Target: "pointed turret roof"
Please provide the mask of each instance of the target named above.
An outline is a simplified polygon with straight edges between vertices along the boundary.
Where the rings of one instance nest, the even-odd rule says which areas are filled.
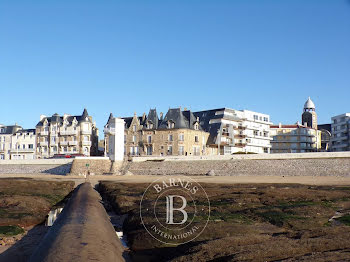
[[[84,119],[89,116],[86,108],[85,107],[82,115],[83,120]]]
[[[304,105],[304,109],[315,109],[315,104],[313,102],[310,98],[309,96],[307,101],[306,101]]]

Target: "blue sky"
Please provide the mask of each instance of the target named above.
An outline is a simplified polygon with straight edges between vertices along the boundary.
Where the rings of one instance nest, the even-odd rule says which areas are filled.
[[[350,0],[344,0],[197,0],[91,1],[87,0],[33,1],[1,0],[0,8],[0,123],[9,125],[16,122],[26,128],[33,128],[38,121],[40,114],[50,115],[57,113],[81,114],[85,106],[94,118],[101,131],[111,111],[116,116],[132,116],[135,110],[140,115],[155,107],[160,111],[166,112],[169,107],[187,107],[194,111],[222,107],[251,110],[270,114],[273,122],[294,123],[299,120],[304,102],[310,95],[315,103],[320,123],[327,123],[333,115],[349,112],[350,78]]]

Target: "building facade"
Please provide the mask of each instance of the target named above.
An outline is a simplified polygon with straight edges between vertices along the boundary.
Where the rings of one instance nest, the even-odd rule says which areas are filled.
[[[224,155],[238,153],[270,153],[271,144],[270,129],[271,124],[269,115],[247,110],[236,110],[228,108],[221,108],[195,112],[193,114],[200,119],[200,124],[205,131],[209,132],[209,138],[207,142],[207,146],[212,154],[219,154]]]
[[[42,115],[40,116],[40,120],[36,126],[36,137],[37,148],[36,153],[38,158],[48,158],[59,154],[70,155],[75,154],[79,155],[92,156],[96,155],[98,150],[98,130],[91,116],[89,116],[87,111],[85,108],[82,115],[74,116],[66,114],[62,116],[55,114],[50,117]]]
[[[271,142],[272,146],[271,153],[294,153],[317,152],[321,147],[321,133],[319,130],[311,128],[307,126],[302,125],[298,123],[294,125],[284,125],[280,124],[271,126],[271,135],[273,139]]]
[[[35,159],[36,142],[35,133],[35,129],[24,129],[16,124],[17,125],[8,126],[0,125],[0,160],[25,159]]]
[[[332,136],[331,132],[331,124],[320,124],[322,125],[318,125],[318,129],[321,133],[321,147],[320,151],[322,152],[326,152],[331,150],[331,140]]]
[[[314,103],[309,97],[304,105],[302,116],[302,124],[298,123],[291,125],[284,125],[280,124],[271,126],[271,136],[273,140],[271,142],[272,146],[271,153],[293,153],[316,152],[321,151],[322,144],[321,137],[322,131],[318,131],[317,120],[317,116]]]
[[[104,128],[105,139],[104,142],[105,147],[104,150],[104,156],[107,157],[107,156],[113,161],[120,161],[124,159],[124,153],[125,147],[124,142],[124,130],[125,122],[123,119],[119,118],[114,118],[112,112],[109,117],[108,121]]]
[[[350,149],[350,113],[343,113],[345,114],[338,115],[331,118],[331,129],[332,133],[331,142],[331,151],[349,151]]]
[[[151,109],[148,115],[144,114],[140,117],[135,113],[133,117],[121,118],[125,121],[124,130],[124,154],[127,156],[159,156],[182,155],[186,156],[195,155],[207,155],[206,145],[209,133],[204,131],[200,125],[199,119],[195,117],[191,111],[182,111],[178,107],[173,109],[169,109],[166,115],[159,118],[155,109]],[[110,145],[112,144],[108,141],[115,138],[112,137],[117,134],[113,132],[113,123],[115,118],[111,115],[105,127],[105,144]],[[109,152],[110,148],[106,147],[106,151]]]
[[[12,135],[11,157],[11,159],[24,159],[28,160],[37,158],[36,157],[36,134],[35,129],[21,129]]]
[[[0,125],[0,160],[9,160],[11,159],[12,139],[13,134],[15,134],[18,130],[22,129],[22,127],[17,125],[6,126],[4,125]]]

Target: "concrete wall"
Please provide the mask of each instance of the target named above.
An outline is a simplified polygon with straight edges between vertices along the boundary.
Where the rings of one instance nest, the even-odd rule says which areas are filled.
[[[82,175],[87,173],[88,172],[92,175],[101,175],[105,173],[110,173],[111,171],[112,163],[109,159],[108,157],[79,157],[74,159],[71,170],[70,171],[70,175]]]
[[[350,158],[338,158],[318,159],[313,159],[241,159],[221,160],[183,161],[164,161],[160,162],[156,161],[136,162],[132,162],[128,170],[132,173],[138,175],[206,175],[210,170],[214,171],[215,175],[226,176],[242,176],[246,175],[253,176],[265,175],[284,176],[350,176]]]
[[[32,160],[4,160],[0,161],[0,174],[32,174],[43,173],[59,175],[64,175],[70,172],[71,167],[73,160],[71,159],[36,159]]]
[[[174,161],[190,161],[213,160],[228,160],[251,159],[261,160],[272,159],[312,159],[335,158],[350,158],[350,151],[348,152],[323,152],[301,153],[291,153],[269,154],[245,154],[223,155],[218,155],[196,156],[175,156],[159,157],[157,156],[133,157],[129,159],[133,162],[141,162],[153,160]]]

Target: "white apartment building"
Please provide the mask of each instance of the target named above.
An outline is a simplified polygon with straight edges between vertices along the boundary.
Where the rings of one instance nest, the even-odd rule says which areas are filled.
[[[35,152],[36,148],[35,143],[36,138],[35,137],[35,129],[24,129],[16,124],[17,125],[8,126],[0,125],[0,160],[23,159],[35,159]]]
[[[271,126],[271,136],[273,139],[272,143],[271,153],[295,153],[316,152],[320,150],[321,146],[321,131],[310,127],[306,125],[302,125],[298,123],[293,125],[284,125],[280,124]]]
[[[332,132],[331,143],[331,151],[350,151],[350,113],[345,113],[340,115],[332,117],[331,120],[331,128]]]
[[[11,159],[24,159],[28,160],[31,159],[35,159],[36,149],[36,140],[35,129],[21,129],[16,132],[16,133],[12,135],[12,144],[10,152],[11,156]]]
[[[207,143],[207,146],[219,154],[224,155],[238,153],[270,153],[271,144],[270,129],[271,124],[269,115],[247,110],[236,110],[228,108],[219,108],[221,109],[206,110],[192,113],[200,119],[200,124],[204,130],[210,133]]]

